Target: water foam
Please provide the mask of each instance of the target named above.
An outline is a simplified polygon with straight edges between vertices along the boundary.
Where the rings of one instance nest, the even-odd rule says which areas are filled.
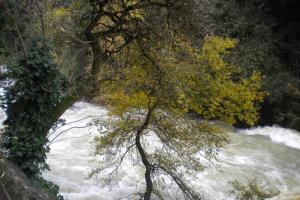
[[[295,149],[300,149],[300,133],[294,130],[280,127],[278,126],[268,126],[264,127],[260,127],[243,130],[238,131],[243,134],[250,135],[260,135],[265,136],[269,138],[274,142],[278,143],[282,143],[290,147],[297,148]]]
[[[228,192],[232,189],[228,183],[228,180],[239,180],[244,182],[256,178],[267,185],[271,184],[283,191],[290,191],[294,188],[300,186],[300,175],[297,169],[300,164],[300,158],[295,148],[290,148],[286,145],[279,145],[270,140],[266,140],[250,135],[263,135],[267,136],[273,132],[278,133],[284,138],[284,134],[289,138],[298,134],[291,130],[278,127],[267,127],[238,131],[244,134],[231,133],[232,143],[218,157],[218,164],[220,167],[208,169],[195,176],[190,177],[190,181],[197,190],[204,192],[204,196],[208,199],[215,199],[226,200],[231,199]],[[60,142],[53,143],[51,147],[51,151],[48,155],[48,163],[52,171],[43,173],[45,178],[54,182],[60,186],[60,192],[69,200],[127,200],[132,199],[128,195],[143,191],[145,187],[144,180],[144,168],[138,165],[134,167],[129,160],[125,159],[125,163],[119,174],[117,183],[110,186],[104,186],[98,182],[97,177],[87,180],[85,179],[92,168],[97,166],[97,162],[101,162],[101,158],[96,158],[92,156],[95,147],[91,143],[94,136],[99,130],[90,127],[82,129],[70,129],[59,137]],[[59,131],[65,130],[73,126],[84,126],[93,119],[86,116],[96,116],[102,118],[107,118],[107,112],[105,107],[97,106],[83,102],[78,102],[64,113],[62,117],[68,122],[85,119],[75,124],[68,124]],[[152,150],[156,143],[154,138],[150,137],[148,141],[145,141],[148,150]],[[167,186],[169,192],[177,197],[171,199],[183,199],[174,192],[172,187]],[[71,138],[73,137],[82,137],[80,138]]]
[[[238,133],[232,133],[232,142],[218,157],[220,168],[211,168],[200,173],[195,177],[191,177],[191,181],[196,188],[204,192],[205,197],[208,199],[228,200],[232,198],[227,193],[232,189],[228,183],[228,180],[238,180],[244,182],[256,178],[267,186],[272,185],[284,192],[291,191],[300,192],[300,157],[299,153],[300,145],[300,134],[294,130],[286,129],[276,126],[271,127],[261,127],[245,130],[239,130]],[[109,187],[104,187],[100,185],[96,177],[89,180],[85,179],[90,171],[96,163],[90,161],[102,162],[93,156],[95,148],[91,141],[98,131],[96,128],[91,127],[70,129],[59,136],[51,146],[51,150],[48,154],[48,163],[52,171],[44,171],[43,177],[59,185],[61,194],[68,200],[128,200],[132,199],[128,195],[143,191],[145,187],[143,174],[145,170],[140,166],[133,166],[126,163],[119,177],[118,183]],[[58,133],[64,131],[73,126],[80,127],[86,126],[92,119],[99,118],[104,119],[108,117],[106,108],[83,102],[78,102],[65,112],[62,118],[66,119],[66,123],[77,121],[76,123],[68,124],[60,129],[50,137],[50,141]],[[270,140],[254,136],[257,135],[262,135],[270,138]],[[0,113],[5,119],[5,113]],[[285,145],[279,145],[275,143],[281,143]],[[174,198],[181,199],[180,197]]]

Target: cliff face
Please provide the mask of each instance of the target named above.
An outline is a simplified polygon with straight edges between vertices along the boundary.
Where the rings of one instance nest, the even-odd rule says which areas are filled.
[[[0,155],[0,176],[1,174],[0,181],[0,199],[3,200],[51,200],[51,198],[46,195],[46,193],[33,187],[29,180],[28,180],[23,172],[16,166],[10,162],[5,159],[1,153]]]

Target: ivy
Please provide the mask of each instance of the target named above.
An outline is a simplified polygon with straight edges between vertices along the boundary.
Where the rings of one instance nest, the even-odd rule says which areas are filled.
[[[35,39],[32,43],[31,48],[26,59],[20,60],[16,63],[8,66],[8,76],[11,81],[11,85],[5,88],[5,92],[2,106],[7,114],[7,118],[5,122],[6,127],[3,129],[2,147],[8,159],[12,161],[19,166],[28,177],[36,180],[41,179],[41,175],[42,171],[49,168],[46,162],[46,154],[49,150],[47,137],[48,131],[51,126],[51,111],[59,102],[62,95],[63,82],[56,65],[53,62],[51,57],[50,48],[46,41],[42,39]]]

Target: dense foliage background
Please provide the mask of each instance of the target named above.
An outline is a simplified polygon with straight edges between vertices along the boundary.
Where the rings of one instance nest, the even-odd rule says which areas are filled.
[[[265,125],[277,124],[282,126],[299,130],[300,118],[300,80],[300,16],[300,5],[299,1],[293,0],[283,0],[269,1],[255,0],[251,1],[243,0],[239,1],[227,0],[223,1],[217,1],[215,15],[217,24],[215,33],[239,39],[238,47],[235,50],[236,57],[231,61],[245,67],[245,74],[249,68],[254,68],[262,70],[265,76],[263,84],[269,94],[262,105],[260,124]]]

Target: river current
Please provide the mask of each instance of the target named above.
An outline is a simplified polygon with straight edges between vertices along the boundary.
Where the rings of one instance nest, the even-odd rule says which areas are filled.
[[[300,133],[293,130],[283,128],[276,126],[270,127],[260,127],[243,130],[235,130],[229,131],[231,138],[231,143],[219,154],[216,164],[200,173],[196,176],[191,178],[191,182],[195,188],[203,193],[203,196],[210,200],[223,200],[232,199],[228,193],[232,189],[228,182],[235,180],[245,183],[251,180],[256,179],[260,185],[264,185],[268,188],[281,190],[279,191],[300,193]],[[54,139],[51,145],[51,151],[47,154],[48,158],[47,162],[52,170],[43,174],[44,178],[53,182],[60,186],[60,193],[64,196],[66,200],[109,200],[132,199],[127,196],[144,190],[144,170],[142,166],[135,166],[126,161],[121,173],[118,178],[118,182],[109,186],[104,186],[100,184],[96,176],[88,180],[87,177],[92,168],[97,166],[97,162],[101,162],[101,159],[93,156],[94,150],[93,139],[99,132],[96,127],[88,126],[89,122],[95,119],[107,119],[107,111],[105,107],[83,102],[77,102],[62,115],[61,119],[65,120],[66,125],[58,129],[54,133],[52,129],[49,133],[50,141]],[[1,121],[6,117],[1,109],[0,118]],[[181,199],[180,194],[177,199]]]
[[[238,180],[243,183],[256,179],[260,185],[264,185],[268,188],[273,189],[277,189],[283,192],[300,192],[300,133],[289,129],[274,126],[272,127],[259,127],[251,129],[229,131],[232,141],[218,157],[217,165],[200,173],[195,177],[191,177],[193,186],[203,193],[204,197],[212,200],[231,199],[228,192],[232,189],[228,181]],[[78,102],[65,112],[61,118],[65,119],[68,124],[54,132],[50,138],[54,138],[56,134],[63,132],[60,136],[56,138],[51,146],[51,150],[48,156],[48,161],[51,171],[44,173],[45,178],[52,181],[60,186],[60,192],[64,195],[67,200],[111,200],[128,199],[127,196],[144,190],[144,170],[142,166],[131,166],[129,163],[123,167],[117,183],[110,186],[102,186],[98,181],[96,177],[90,179],[86,179],[90,171],[96,164],[98,160],[93,156],[94,150],[94,146],[91,141],[98,132],[96,127],[88,127],[84,128],[88,123],[97,118],[104,119],[108,117],[106,107],[98,106],[84,102]]]

